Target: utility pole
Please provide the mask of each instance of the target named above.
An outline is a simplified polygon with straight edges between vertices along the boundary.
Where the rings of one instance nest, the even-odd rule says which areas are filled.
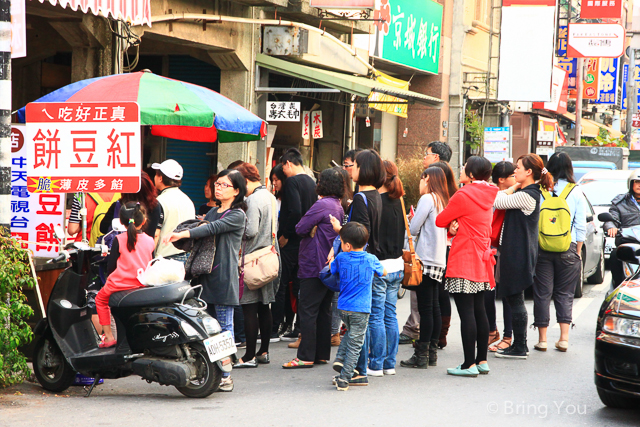
[[[11,0],[0,0],[0,235],[6,236],[10,236],[10,225],[11,217],[10,213],[11,181],[11,110],[12,106],[11,77]]]
[[[574,146],[581,146],[581,127],[582,114],[583,92],[584,58],[578,58],[577,62],[576,79],[576,92],[577,90],[576,99],[576,114],[574,138]]]

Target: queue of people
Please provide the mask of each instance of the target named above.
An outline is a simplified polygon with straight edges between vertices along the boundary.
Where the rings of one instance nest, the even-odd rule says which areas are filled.
[[[331,346],[339,346],[332,366],[338,374],[332,379],[338,390],[367,385],[369,376],[380,377],[396,374],[398,345],[415,341],[415,354],[399,363],[402,367],[423,369],[437,366],[437,351],[445,347],[451,322],[451,296],[460,318],[463,360],[457,367],[446,369],[449,375],[473,377],[489,373],[488,354],[493,351],[498,358],[526,359],[528,314],[524,302],[524,289],[534,287],[534,326],[539,329],[535,350],[546,351],[550,301],[553,296],[561,334],[554,348],[567,352],[574,289],[579,271],[580,249],[585,236],[586,201],[574,181],[570,158],[565,154],[554,154],[546,167],[537,154],[522,155],[515,164],[500,162],[493,167],[485,157],[469,157],[457,183],[450,166],[451,150],[442,142],[429,143],[420,180],[420,200],[408,219],[423,273],[421,283],[411,289],[411,315],[400,334],[396,312],[398,290],[404,277],[405,224],[407,213],[401,200],[405,193],[396,165],[373,150],[349,151],[342,166],[321,171],[316,182],[304,169],[301,152],[294,148],[287,150],[269,176],[272,192],[265,187],[256,166],[239,161],[209,179],[204,190],[209,202],[199,208],[200,226],[183,229],[177,225],[196,218],[195,206],[179,188],[184,170],[174,159],[153,165],[155,187],[144,172],[140,193],[124,196],[108,210],[106,217],[130,221],[128,240],[119,239],[117,268],[127,269],[119,264],[134,250],[136,232],[146,234],[144,242],[158,255],[184,262],[189,258],[187,241],[200,241],[200,250],[209,251],[211,270],[191,280],[203,286],[202,298],[224,331],[234,332],[234,307],[241,307],[245,350],[234,368],[253,368],[270,363],[269,344],[283,338],[294,341],[288,346],[298,349],[296,357],[281,366],[286,369],[310,368],[331,362]],[[249,289],[242,280],[245,257],[272,246],[280,261],[278,277]],[[569,230],[562,243],[553,239],[539,223],[549,200],[567,205]],[[118,276],[97,296],[99,321],[107,336],[105,347],[115,343],[103,305],[106,293],[118,288]],[[502,298],[505,329],[501,341],[496,323],[495,298]],[[339,292],[335,292],[320,279],[326,264],[339,281]],[[221,383],[222,391],[233,391],[233,381],[226,372]]]

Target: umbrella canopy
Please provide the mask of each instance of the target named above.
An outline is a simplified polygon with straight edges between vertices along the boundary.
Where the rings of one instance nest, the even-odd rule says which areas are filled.
[[[214,91],[200,86],[164,77],[145,71],[133,73],[113,75],[78,81],[57,90],[35,101],[40,102],[116,102],[133,101],[139,103],[141,118],[141,125],[150,125],[152,134],[176,139],[201,142],[231,142],[259,140],[266,135],[266,122],[234,102]],[[18,111],[18,121],[25,123],[25,106]]]

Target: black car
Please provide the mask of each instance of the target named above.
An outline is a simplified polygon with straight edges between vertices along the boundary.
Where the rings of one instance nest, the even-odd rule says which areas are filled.
[[[595,382],[600,399],[607,406],[615,408],[637,408],[640,404],[640,269],[607,296],[600,309],[597,323],[595,349]],[[619,247],[617,255],[620,260],[635,264],[640,264],[640,244],[624,244]]]

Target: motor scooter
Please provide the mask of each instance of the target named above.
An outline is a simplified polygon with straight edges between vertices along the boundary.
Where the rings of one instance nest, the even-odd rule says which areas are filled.
[[[230,372],[236,351],[235,343],[230,332],[222,332],[219,322],[206,312],[207,304],[200,299],[201,286],[193,287],[186,281],[159,286],[145,287],[111,294],[109,305],[116,324],[117,344],[109,348],[99,348],[100,338],[91,320],[91,314],[86,305],[87,286],[92,274],[91,262],[98,253],[105,253],[105,247],[90,247],[87,243],[76,242],[69,245],[53,261],[70,261],[70,265],[61,273],[51,292],[47,308],[47,316],[38,323],[34,331],[37,338],[33,358],[33,367],[36,378],[44,389],[60,393],[72,384],[77,372],[95,378],[87,393],[87,398],[100,379],[113,379],[137,375],[147,381],[174,387],[186,397],[202,398],[207,397],[219,389],[223,372]]]
[[[621,228],[618,231],[618,236],[623,238],[625,243],[635,243],[640,244],[640,226],[631,226],[633,227]],[[638,265],[622,261],[623,273],[625,277],[625,281],[634,277],[638,272]],[[608,221],[614,221],[614,219],[609,212],[603,212],[598,215],[598,220],[602,223],[604,229],[604,223]],[[612,278],[611,288],[609,293],[615,289],[615,285]]]

